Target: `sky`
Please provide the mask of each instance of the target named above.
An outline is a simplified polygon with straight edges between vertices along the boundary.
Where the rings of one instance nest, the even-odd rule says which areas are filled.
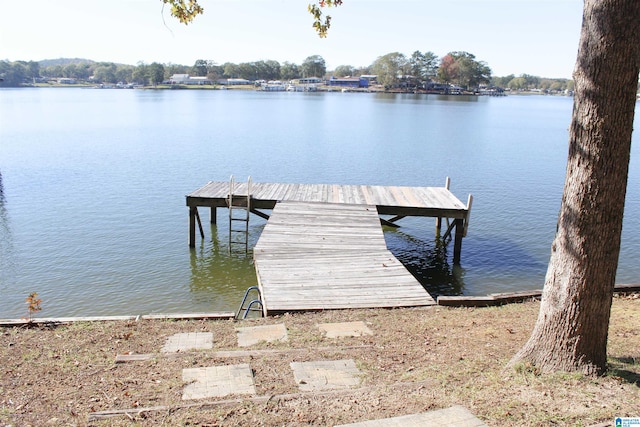
[[[199,0],[205,11],[188,27],[173,18],[168,7],[163,8],[162,0],[32,0],[26,1],[0,0],[0,60],[40,60],[62,58],[80,58],[134,65],[140,62],[191,65],[198,59],[212,60],[219,64],[272,60],[301,64],[309,55],[323,56],[329,71],[340,65],[370,66],[377,58],[391,52],[399,52],[409,56],[415,51],[432,52],[441,57],[452,51],[466,51],[488,64],[494,76],[527,74],[552,78],[571,78],[576,57],[584,2],[576,0],[345,0],[341,7],[325,9],[333,18],[328,38],[320,39],[315,32],[307,6],[312,0]]]

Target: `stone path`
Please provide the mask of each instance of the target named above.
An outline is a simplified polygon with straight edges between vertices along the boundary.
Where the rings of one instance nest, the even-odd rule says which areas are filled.
[[[247,347],[263,342],[274,342],[279,341],[284,342],[288,341],[288,337],[286,328],[284,324],[277,324],[271,325],[236,328],[239,347]]]
[[[246,394],[255,395],[256,393],[252,370],[248,364],[240,364],[236,365],[228,365],[198,368],[193,368],[183,369],[182,376],[183,381],[191,383],[184,387],[182,398],[184,400],[208,398],[213,397],[223,397],[232,394]]]
[[[233,394],[256,395],[252,368],[246,364],[226,365],[182,369],[182,379],[186,384],[183,390],[182,399],[187,400],[221,397]],[[308,392],[357,387],[360,383],[361,373],[352,359],[330,361],[326,360],[290,363],[292,374],[301,392]],[[399,417],[348,424],[340,427],[409,427],[413,426],[432,427],[487,427],[465,408],[460,405],[445,409]],[[239,347],[248,347],[261,342],[288,342],[287,330],[284,324],[236,328]],[[170,336],[161,351],[167,353],[213,348],[213,333],[182,333]],[[328,338],[355,337],[374,334],[363,322],[321,323],[317,328]]]
[[[176,352],[181,352],[198,349],[213,349],[213,333],[195,333],[182,333],[176,334],[168,338],[167,341],[161,350],[161,352],[167,353]]]
[[[373,332],[367,327],[365,323],[361,321],[355,322],[329,323],[318,325],[319,330],[324,333],[325,337],[329,338],[350,337],[355,337],[367,335],[373,335]]]
[[[368,421],[342,425],[335,427],[488,427],[465,408],[461,406],[453,406],[449,408],[422,413],[390,418]]]
[[[293,374],[300,391],[314,391],[349,388],[360,384],[360,372],[351,358],[346,360],[328,361],[296,362],[289,363],[294,373]]]

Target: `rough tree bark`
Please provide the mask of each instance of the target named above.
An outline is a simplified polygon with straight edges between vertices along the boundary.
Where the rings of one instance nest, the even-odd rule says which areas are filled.
[[[532,364],[541,371],[578,371],[588,374],[602,374],[606,370],[608,327],[620,246],[640,57],[640,0],[585,0],[582,26],[577,62],[574,70],[575,96],[569,139],[569,153],[562,202],[538,319],[529,340],[511,361],[511,365],[521,362]]]

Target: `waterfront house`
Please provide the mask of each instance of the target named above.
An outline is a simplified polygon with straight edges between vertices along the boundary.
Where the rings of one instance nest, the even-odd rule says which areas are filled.
[[[174,74],[170,77],[169,82],[170,84],[174,84],[197,85],[210,85],[214,83],[206,77],[195,76],[191,76],[188,74]]]
[[[353,78],[337,78],[332,76],[328,83],[329,86],[333,86],[345,88],[369,88],[369,80],[364,78],[359,77]]]

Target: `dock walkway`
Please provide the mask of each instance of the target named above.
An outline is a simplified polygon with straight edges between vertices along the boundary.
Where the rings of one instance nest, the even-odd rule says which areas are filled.
[[[357,308],[390,307],[409,307],[435,305],[435,301],[387,248],[375,206],[294,202],[283,202],[277,204],[253,251],[258,283],[262,293],[265,315],[288,311]]]

